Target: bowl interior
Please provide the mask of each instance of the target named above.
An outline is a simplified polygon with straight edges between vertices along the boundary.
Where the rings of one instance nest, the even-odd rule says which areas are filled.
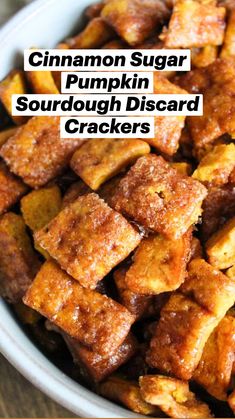
[[[82,23],[84,10],[87,6],[96,1],[92,0],[35,0],[15,15],[0,31],[0,43],[2,60],[0,68],[0,78],[4,78],[9,70],[16,66],[22,65],[23,61],[22,57],[22,53],[25,48],[37,47],[40,48],[51,48],[64,39],[79,29]]]

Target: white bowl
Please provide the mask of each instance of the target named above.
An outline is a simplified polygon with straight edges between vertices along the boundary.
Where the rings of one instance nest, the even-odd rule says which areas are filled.
[[[0,298],[0,350],[5,357],[30,381],[41,390],[57,402],[76,414],[83,417],[108,418],[119,418],[136,417],[136,415],[100,397],[72,380],[50,362],[27,337],[12,315],[7,305]],[[53,47],[60,41],[67,37],[78,25],[85,7],[95,0],[36,0],[18,13],[0,30],[0,49],[1,53],[0,80],[16,65],[22,64],[22,53],[24,49],[34,46],[45,48]]]

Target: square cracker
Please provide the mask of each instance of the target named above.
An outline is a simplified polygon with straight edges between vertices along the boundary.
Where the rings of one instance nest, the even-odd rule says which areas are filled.
[[[23,195],[27,192],[28,188],[21,180],[11,173],[3,161],[0,161],[0,214],[2,214],[6,211],[13,205],[18,202],[22,195]]]
[[[31,242],[26,230],[26,226],[22,217],[12,212],[8,212],[1,217],[0,222],[0,295],[2,296],[11,303],[16,303],[20,302],[23,296],[30,285],[40,266],[40,263],[37,256],[32,247]]]
[[[188,73],[180,79],[180,85],[190,93],[199,93],[203,94],[203,116],[198,116],[188,117],[188,126],[193,139],[194,145],[197,153],[202,149],[207,149],[209,145],[213,143],[217,138],[227,133],[233,137],[235,134],[235,103],[234,99],[235,93],[235,62],[233,57],[225,59],[217,59],[212,64],[207,67],[195,70]]]
[[[78,149],[74,154],[70,163],[71,167],[79,177],[81,177],[88,186],[94,190],[96,190],[104,183],[127,167],[129,165],[135,162],[137,158],[150,152],[150,147],[146,142],[138,139],[129,139],[102,138],[98,139],[93,139],[89,140]]]
[[[151,154],[139,158],[126,175],[120,182],[111,200],[112,205],[116,210],[121,212],[147,228],[165,235],[170,238],[179,238],[187,231],[190,226],[196,223],[201,213],[202,200],[206,197],[207,191],[205,187],[199,182],[187,176],[182,175],[175,169],[170,166],[162,157]]]
[[[207,418],[212,417],[209,408],[205,403],[198,400],[195,394],[190,391],[188,383],[171,377],[167,377],[160,375],[146,375],[139,378],[141,394],[145,401],[151,404],[158,406],[167,416],[181,419],[182,418],[200,418],[205,417]]]
[[[177,116],[155,116],[154,119],[155,133],[155,137],[151,139],[146,138],[145,141],[163,153],[170,156],[176,153],[179,146],[179,142],[181,135],[182,130],[184,126],[185,120],[185,116],[181,115]],[[168,80],[157,72],[154,72],[154,94],[187,94],[187,91],[174,84]]]
[[[104,357],[95,352],[90,350],[76,340],[72,338],[67,334],[63,334],[66,343],[73,357],[74,363],[78,365],[82,373],[89,382],[96,383],[102,381],[110,375],[122,365],[126,363],[135,353],[137,348],[137,343],[133,335],[130,333],[125,340],[111,356]]]
[[[168,29],[164,31],[160,37],[164,42],[166,48],[182,48],[203,47],[209,45],[222,45],[225,27],[225,8],[221,7],[217,7],[211,4],[203,4],[196,0],[177,0],[175,4],[169,24]]]
[[[145,402],[140,393],[140,389],[137,383],[120,378],[115,376],[110,376],[107,380],[100,384],[99,389],[100,394],[105,397],[116,402],[120,403],[129,409],[139,414],[157,417],[161,417],[161,412],[157,407]]]
[[[60,117],[38,116],[32,118],[23,126],[18,129],[14,136],[9,139],[3,146],[0,153],[13,173],[23,178],[24,182],[33,188],[37,188],[44,185],[62,172],[68,164],[73,153],[81,144],[82,140],[76,139],[64,139],[60,138]]]
[[[182,284],[186,276],[186,266],[190,256],[192,232],[190,228],[183,236],[177,239],[169,239],[161,235],[151,235],[147,238],[144,238],[137,249],[134,256],[132,265],[127,272],[125,280],[128,287],[131,291],[141,294],[158,294],[175,290]]]
[[[227,183],[230,175],[232,171],[235,166],[235,145],[232,143],[228,144],[221,144],[214,146],[212,150],[207,153],[202,159],[193,174],[192,177],[208,185],[222,185]]]
[[[151,35],[153,31],[157,29],[157,26],[162,24],[170,16],[170,11],[165,2],[158,0],[112,0],[107,2],[102,10],[101,15],[102,17],[129,45],[136,45],[142,42]]]
[[[27,93],[26,82],[23,71],[13,70],[7,76],[7,77],[0,82],[0,99],[11,118],[15,124],[20,125],[26,122],[28,118],[22,115],[16,116],[12,116],[12,95],[15,94],[23,95]]]
[[[181,292],[194,299],[197,303],[217,317],[222,318],[233,304],[235,300],[235,280],[229,278],[220,271],[202,259],[193,259],[188,266],[188,276],[181,288]]]
[[[80,197],[71,204],[66,207],[45,227],[35,233],[35,238],[42,248],[48,252],[61,266],[64,269],[82,285],[88,288],[95,288],[97,283],[115,266],[129,255],[140,242],[140,235],[128,222],[122,215],[113,210],[101,199],[96,194],[92,193]]]
[[[97,292],[83,288],[79,283],[62,271],[56,263],[52,261],[48,261],[42,267],[24,298],[24,303],[40,313],[51,321],[57,326],[84,345],[89,349],[94,351],[101,355],[106,356],[113,354],[123,342],[127,336],[135,317],[125,308],[110,298]]]
[[[187,297],[179,293],[174,293],[162,310],[160,320],[157,325],[155,332],[150,345],[150,349],[147,355],[147,361],[150,366],[168,374],[174,375],[180,379],[187,380],[191,378],[201,358],[205,344],[210,335],[218,324],[219,320],[205,309],[200,306]]]
[[[235,217],[233,217],[225,223],[221,229],[214,233],[206,243],[206,250],[210,264],[219,269],[225,269],[235,265]]]
[[[227,392],[229,388],[233,369],[235,353],[235,341],[234,337],[235,331],[235,318],[231,316],[225,316],[210,336],[205,346],[202,357],[193,377],[196,382],[206,389],[209,394],[220,400],[227,400]]]

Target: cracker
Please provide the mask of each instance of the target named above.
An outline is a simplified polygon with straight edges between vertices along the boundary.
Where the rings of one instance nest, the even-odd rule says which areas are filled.
[[[218,324],[219,320],[205,309],[187,297],[179,293],[175,293],[170,298],[166,305],[162,308],[160,321],[158,323],[150,345],[150,349],[147,355],[147,361],[150,367],[156,368],[165,373],[173,375],[183,380],[187,380],[191,378],[201,358],[205,344],[210,335]]]
[[[170,238],[179,238],[187,231],[190,226],[197,222],[201,212],[202,201],[206,197],[207,191],[205,187],[197,181],[187,176],[182,175],[168,164],[162,157],[151,154],[139,159],[120,182],[115,193],[111,200],[112,205],[116,210],[133,219],[145,227],[165,235]]]
[[[57,326],[91,350],[103,356],[107,356],[112,355],[123,342],[127,336],[134,318],[124,307],[106,296],[91,290],[86,289],[80,286],[78,282],[74,280],[63,271],[59,267],[54,261],[47,261],[38,273],[32,285],[24,298],[24,303],[40,313],[51,321]]]
[[[20,125],[26,122],[28,118],[24,116],[12,116],[12,95],[17,94],[22,95],[27,93],[26,85],[23,71],[16,70],[12,70],[5,79],[0,82],[0,99],[2,102],[8,113],[15,124]]]
[[[82,196],[62,210],[47,226],[35,233],[35,239],[40,244],[43,249],[47,250],[52,257],[57,260],[60,265],[83,286],[94,289],[99,281],[114,267],[131,253],[140,242],[140,236],[134,228],[128,223],[124,217],[112,209],[101,199],[94,193]]]
[[[193,0],[177,0],[174,6],[173,12],[169,24],[168,29],[161,34],[160,39],[164,41],[165,47],[170,48],[180,48],[203,47],[209,45],[222,45],[225,27],[225,16],[226,10],[222,7],[217,7],[210,4],[206,4]]]
[[[10,168],[11,171],[22,178],[27,184],[33,188],[38,188],[45,185],[49,181],[61,173],[67,166],[73,153],[81,144],[83,140],[75,139],[64,139],[60,138],[60,117],[55,117],[41,116],[31,118],[24,126],[17,130],[16,134],[7,141],[2,147],[0,153]]]
[[[199,384],[206,389],[207,392],[217,399],[222,400],[227,400],[227,393],[229,389],[233,368],[235,352],[235,342],[234,338],[235,326],[235,318],[231,316],[225,316],[210,336],[206,344],[199,364],[194,374],[193,379]]]
[[[214,315],[221,318],[225,315],[229,308],[232,307],[235,300],[235,282],[231,279],[202,259],[193,259],[188,266],[188,276],[181,288],[181,292],[187,296],[192,298],[200,305]]]
[[[22,196],[27,192],[28,188],[21,180],[11,173],[3,161],[0,161],[0,214],[2,214],[19,201]]]
[[[137,383],[131,382],[121,378],[113,376],[109,378],[105,381],[99,386],[99,391],[101,395],[113,401],[118,402],[122,404],[129,409],[139,414],[146,415],[154,415],[159,416],[160,412],[158,408],[150,404],[145,402],[141,396],[139,387]]]
[[[73,49],[87,49],[98,48],[102,47],[105,43],[114,38],[114,32],[110,26],[105,22],[105,20],[100,17],[96,17],[90,21],[82,32],[81,32],[76,36],[67,40],[69,47]]]
[[[140,392],[144,400],[149,403],[158,406],[167,416],[175,418],[193,418],[212,417],[210,410],[206,403],[199,401],[196,397],[194,393],[190,391],[188,383],[177,379],[160,375],[148,375],[140,377]]]
[[[206,184],[222,185],[227,183],[230,175],[235,166],[235,145],[232,143],[226,145],[224,144],[217,145],[203,157],[194,173],[193,173],[192,177]]]
[[[26,228],[23,218],[20,216],[9,212],[0,218],[0,293],[5,299],[11,303],[16,303],[20,302],[23,296],[32,282],[40,266],[37,256],[32,248],[29,236],[27,235]]]
[[[129,44],[134,46],[142,42],[146,39],[169,17],[170,13],[169,9],[164,2],[157,0],[112,0],[107,2],[102,10],[101,15],[106,22],[113,27],[116,32]]]
[[[206,250],[210,263],[214,266],[219,269],[225,269],[235,264],[235,216],[232,219],[226,222],[222,228],[215,233],[211,237],[206,244]]]
[[[116,175],[128,166],[136,161],[140,157],[150,152],[150,147],[146,142],[138,139],[126,139],[103,138],[99,139],[93,139],[89,140],[78,149],[74,154],[70,163],[71,167],[75,172],[91,189],[96,190],[105,182]]]
[[[182,284],[186,276],[186,266],[190,256],[191,240],[192,235],[191,230],[178,239],[168,239],[161,235],[152,235],[142,240],[134,256],[133,264],[131,266],[126,275],[126,281],[128,288],[134,292],[141,294],[158,294],[175,290]]]

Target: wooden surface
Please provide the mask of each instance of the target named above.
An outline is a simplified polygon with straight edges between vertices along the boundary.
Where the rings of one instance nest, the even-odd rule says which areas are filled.
[[[71,413],[51,400],[32,385],[20,374],[0,355],[0,418],[28,418],[26,417],[34,418],[71,418],[76,416]]]

